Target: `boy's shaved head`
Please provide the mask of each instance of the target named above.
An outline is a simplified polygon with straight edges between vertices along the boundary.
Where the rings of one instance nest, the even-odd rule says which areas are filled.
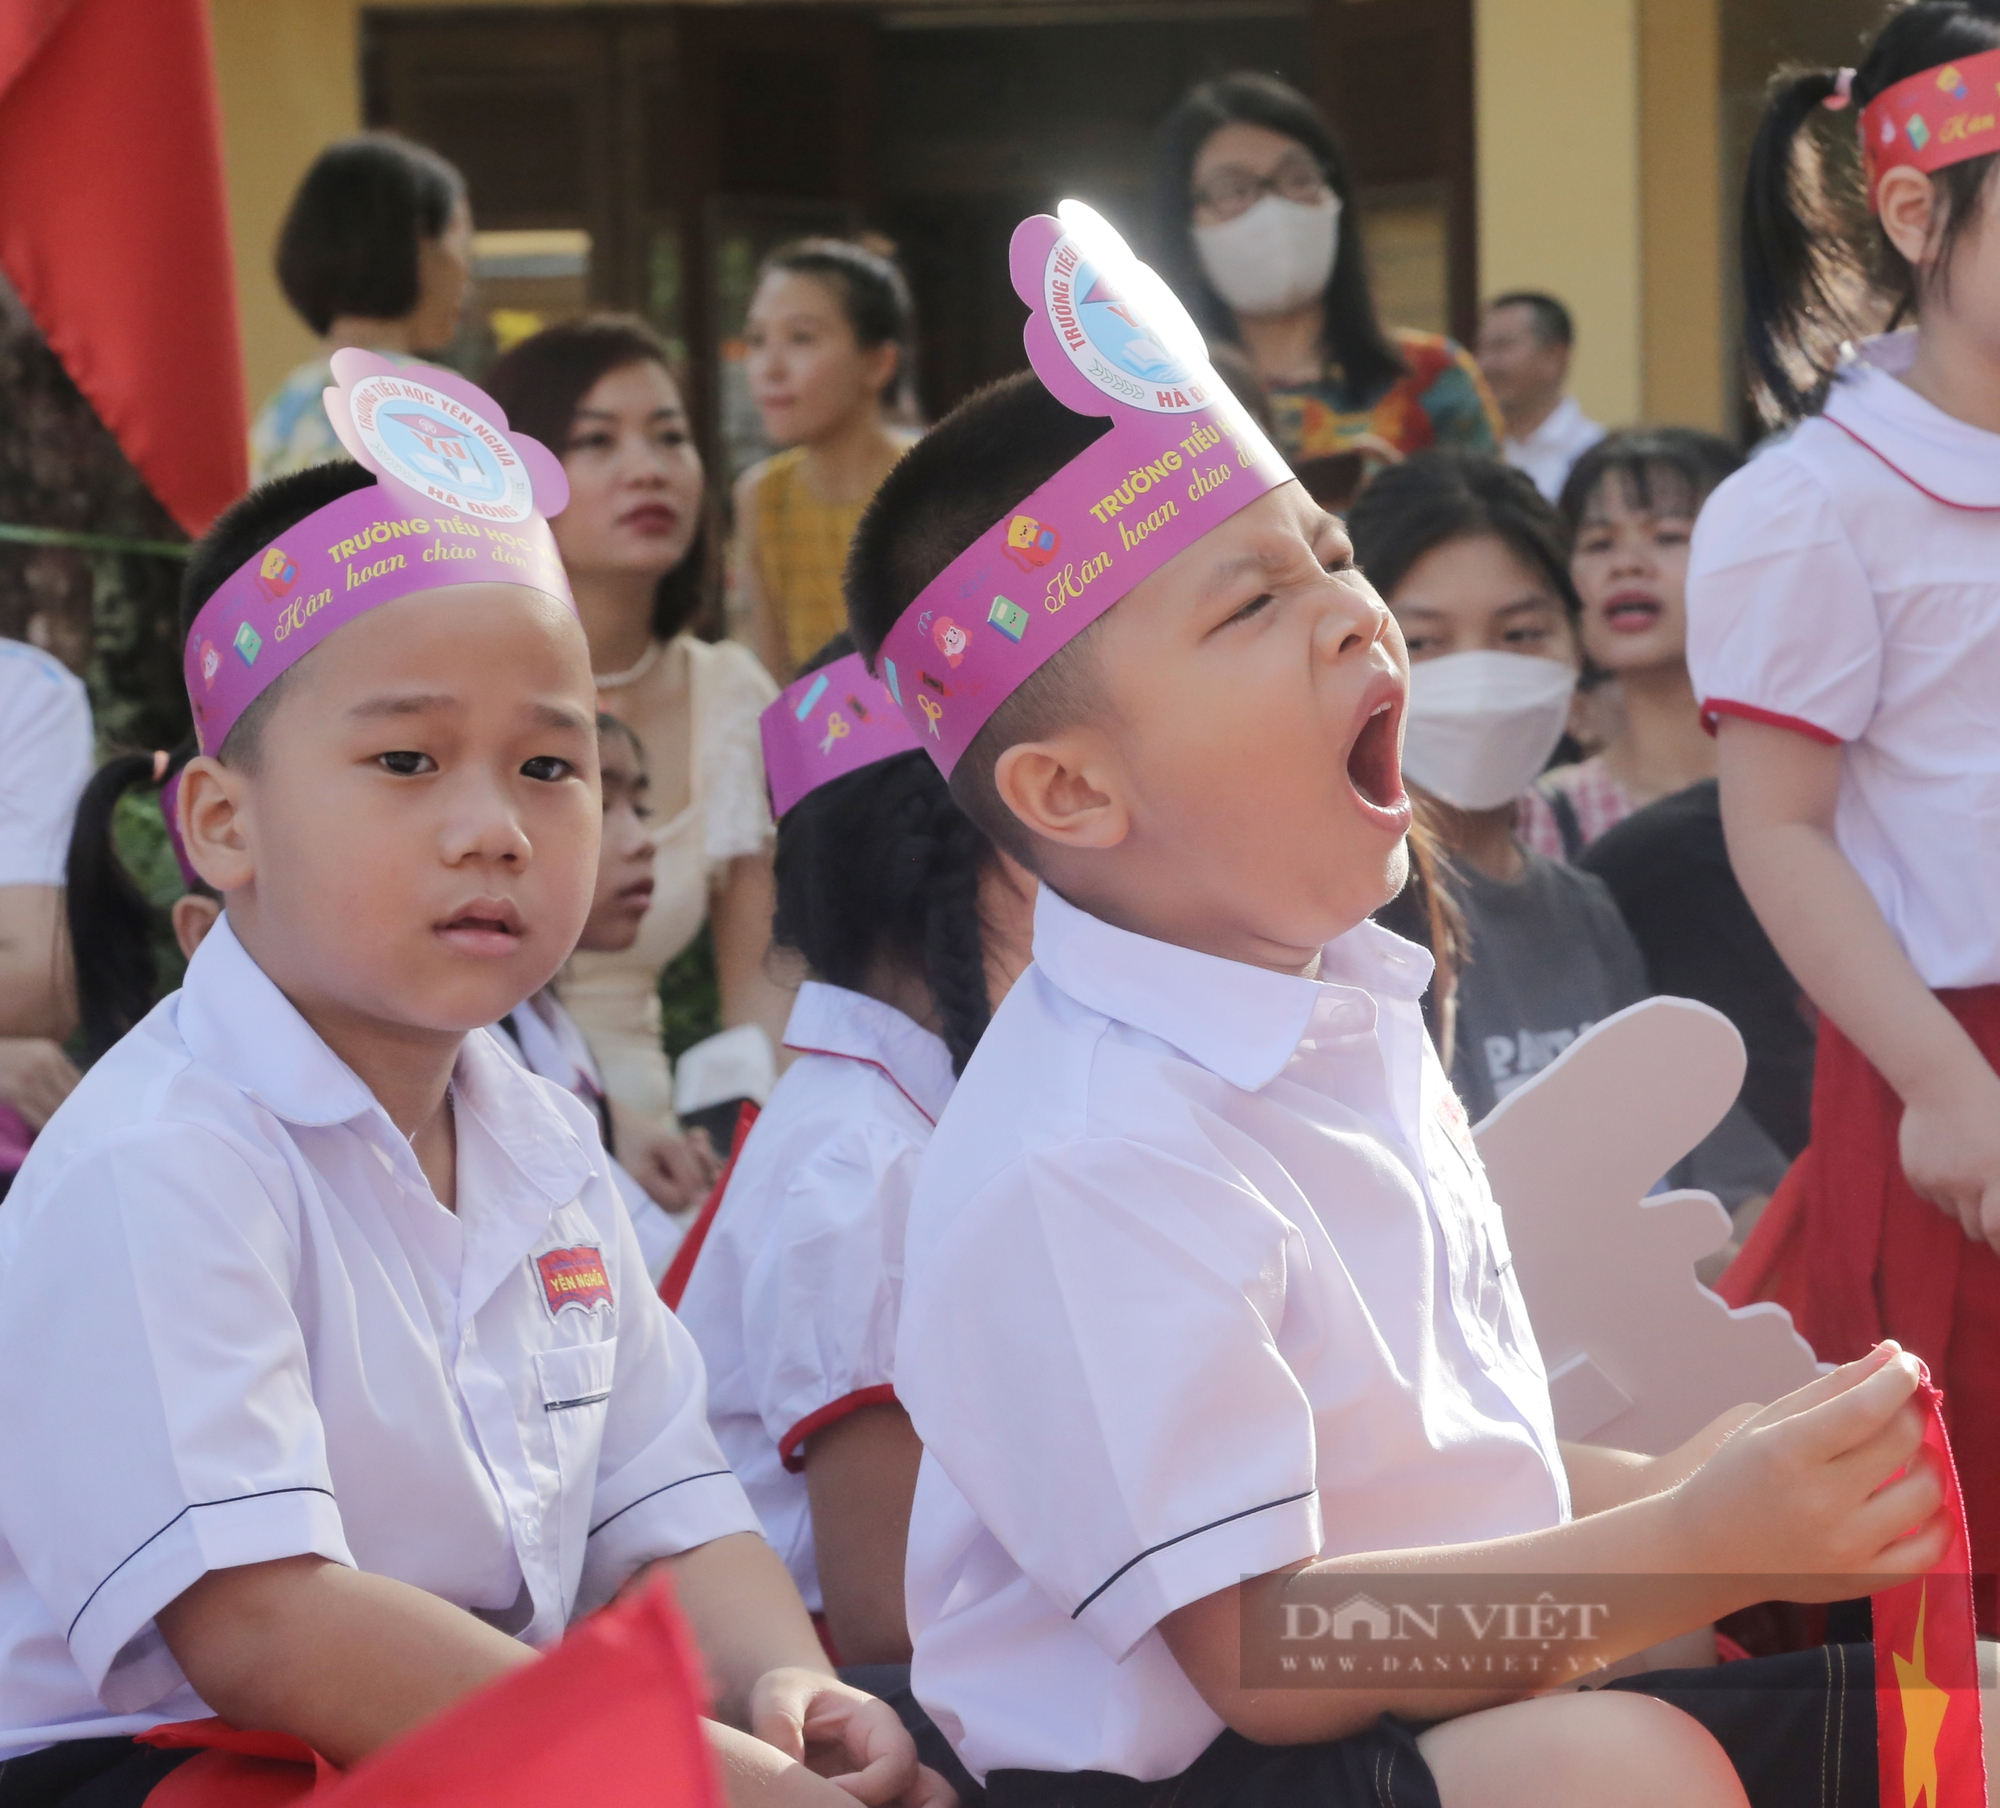
[[[888,631],[918,595],[969,546],[1110,429],[1109,419],[1079,415],[1059,402],[1031,375],[1026,373],[994,383],[966,400],[897,461],[862,518],[848,556],[844,584],[853,638],[873,668]],[[1040,736],[1091,711],[1102,699],[1093,675],[1092,630],[1087,630],[1041,667],[997,709],[957,764],[950,782],[953,797],[988,837],[1031,868],[1036,865],[1036,839],[1000,799],[993,785],[994,762],[1005,748]]]

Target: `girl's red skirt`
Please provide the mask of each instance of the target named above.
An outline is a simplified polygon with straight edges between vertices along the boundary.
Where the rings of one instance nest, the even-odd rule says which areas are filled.
[[[2000,1570],[2000,1258],[1988,1244],[1968,1238],[1957,1219],[1917,1196],[1903,1175],[1898,1147],[1902,1102],[1854,1045],[1822,1014],[1813,1094],[1811,1142],[1792,1167],[1718,1289],[1731,1306],[1776,1299],[1824,1361],[1856,1359],[1885,1336],[1920,1354],[1944,1394],[1944,1411],[1963,1490],[1975,1572]],[[2000,985],[1937,993],[1991,1064],[2000,1069]],[[1991,1584],[1978,1590],[1982,1634],[1994,1633]]]

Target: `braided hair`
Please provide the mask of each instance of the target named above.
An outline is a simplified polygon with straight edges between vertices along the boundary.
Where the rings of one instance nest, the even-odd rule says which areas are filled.
[[[922,750],[912,750],[843,775],[802,797],[779,823],[775,856],[776,901],[772,942],[799,953],[815,979],[864,993],[886,966],[920,977],[935,1002],[955,1073],[961,1073],[991,1018],[978,886],[994,854],[991,844],[953,800],[944,778]],[[854,650],[842,633],[805,664],[812,671]]]

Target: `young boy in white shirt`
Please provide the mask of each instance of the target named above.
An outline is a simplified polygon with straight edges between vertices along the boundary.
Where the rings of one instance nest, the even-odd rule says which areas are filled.
[[[204,1714],[293,1735],[344,1767],[558,1639],[569,1621],[664,1565],[705,1654],[722,1719],[710,1739],[739,1802],[937,1799],[893,1713],[831,1677],[798,1598],[707,1431],[699,1356],[655,1296],[588,1110],[521,1069],[482,1030],[544,984],[570,952],[591,903],[600,823],[593,678],[546,517],[566,500],[560,465],[462,378],[338,352],[328,410],[357,461],[286,478],[239,503],[195,550],[184,591],[187,678],[203,752],[183,773],[177,819],[190,860],[228,907],[191,962],[186,983],[97,1064],[37,1144],[0,1224],[0,1801],[139,1803],[173,1760],[130,1736]]]
[[[915,1691],[1002,1808],[1431,1805],[1681,1804],[1875,1799],[1869,1665],[1842,1691],[1823,1651],[1782,1673],[1741,1665],[1667,1706],[1647,1693],[1535,1694],[1532,1680],[1450,1690],[1384,1678],[1365,1687],[1259,1687],[1262,1630],[1283,1597],[1343,1577],[1588,1573],[1618,1608],[1588,1649],[1607,1663],[1763,1597],[1775,1573],[1821,1576],[1830,1594],[1925,1571],[1947,1548],[1940,1477],[1917,1453],[1916,1367],[1891,1344],[1762,1413],[1745,1408],[1665,1459],[1557,1445],[1545,1376],[1482,1168],[1418,1015],[1428,958],[1366,919],[1404,880],[1409,812],[1398,763],[1409,664],[1393,620],[1355,566],[1341,526],[1312,503],[1214,381],[1184,315],[1093,214],[1069,205],[1018,230],[1012,259],[1034,372],[976,396],[904,457],[864,517],[847,574],[853,628],[976,823],[1043,878],[1032,965],[995,1015],[928,1148],[910,1208],[896,1387],[925,1446],[909,1537]],[[1621,1593],[1610,1578],[1663,1572],[1685,1578]],[[1866,1792],[1811,1793],[1828,1766]]]

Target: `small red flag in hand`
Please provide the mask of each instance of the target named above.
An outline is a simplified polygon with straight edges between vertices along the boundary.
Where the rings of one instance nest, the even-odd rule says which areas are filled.
[[[546,1808],[550,1803],[587,1802],[590,1808],[726,1808],[702,1719],[707,1703],[700,1659],[663,1578],[584,1622],[547,1659],[515,1671],[392,1743],[343,1777],[297,1741],[283,1735],[238,1732],[217,1719],[157,1729],[143,1740],[169,1748],[206,1748],[153,1788],[147,1808],[295,1808],[391,1808]]]
[[[1925,1374],[1915,1398],[1926,1420],[1924,1445],[1941,1467],[1953,1539],[1943,1559],[1930,1573],[1873,1596],[1881,1808],[1984,1808],[1987,1798],[1969,1550],[1963,1501],[1940,1409],[1942,1395]]]

